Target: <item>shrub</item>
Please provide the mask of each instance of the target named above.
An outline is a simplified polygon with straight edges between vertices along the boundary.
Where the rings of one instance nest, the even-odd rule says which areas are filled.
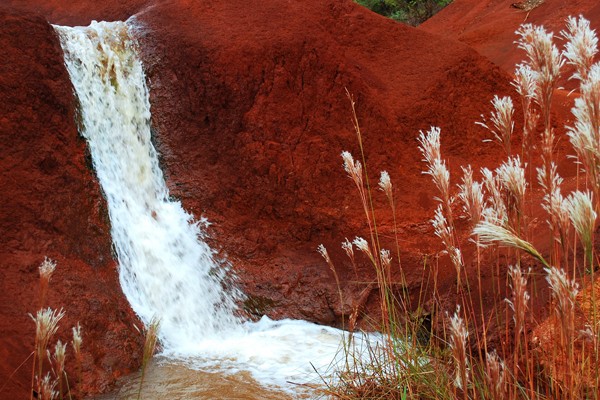
[[[452,0],[354,0],[359,4],[379,14],[410,25],[417,26],[434,15],[444,7],[452,2]]]

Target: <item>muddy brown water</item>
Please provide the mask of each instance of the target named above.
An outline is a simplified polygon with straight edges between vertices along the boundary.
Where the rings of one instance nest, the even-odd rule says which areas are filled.
[[[274,388],[266,388],[253,379],[250,373],[244,371],[233,374],[227,374],[220,372],[211,372],[192,370],[184,365],[157,358],[148,365],[139,398],[145,400],[157,400],[167,399],[172,400],[185,399],[262,400],[276,400],[309,399],[318,397],[316,393],[306,388],[299,391],[304,393],[291,394]],[[122,379],[119,389],[112,393],[94,398],[93,400],[127,400],[138,399],[138,391],[140,390],[141,372]]]

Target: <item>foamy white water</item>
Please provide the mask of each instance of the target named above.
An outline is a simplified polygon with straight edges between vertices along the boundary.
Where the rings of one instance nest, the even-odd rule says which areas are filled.
[[[81,132],[88,142],[95,170],[108,203],[113,244],[119,261],[120,283],[133,309],[146,324],[155,316],[161,320],[159,336],[165,355],[183,361],[192,368],[221,369],[232,372],[247,370],[262,384],[286,387],[287,381],[304,382],[315,380],[313,366],[324,369],[336,358],[343,333],[338,330],[301,321],[274,321],[264,318],[257,323],[242,321],[235,316],[237,292],[234,288],[224,288],[225,269],[215,262],[212,251],[202,239],[200,227],[178,201],[171,201],[151,140],[149,96],[141,63],[129,34],[129,26],[123,22],[94,22],[88,27],[55,27],[60,37],[68,70],[80,104]]]

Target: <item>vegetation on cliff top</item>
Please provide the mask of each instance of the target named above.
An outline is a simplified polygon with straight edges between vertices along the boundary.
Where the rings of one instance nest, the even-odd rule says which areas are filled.
[[[410,25],[417,26],[432,16],[444,7],[452,2],[452,0],[354,0],[359,4],[377,13],[393,19],[400,22],[406,23]]]

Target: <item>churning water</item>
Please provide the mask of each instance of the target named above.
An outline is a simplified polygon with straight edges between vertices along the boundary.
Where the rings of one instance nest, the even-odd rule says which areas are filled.
[[[273,321],[265,317],[257,323],[244,321],[235,316],[236,302],[240,294],[226,283],[225,269],[215,262],[212,251],[202,239],[201,227],[179,202],[171,200],[151,140],[149,95],[142,66],[129,33],[130,27],[124,22],[94,22],[88,27],[55,27],[60,37],[66,63],[79,103],[79,122],[81,134],[87,139],[95,170],[108,203],[113,243],[119,262],[120,280],[123,290],[133,309],[146,324],[154,317],[161,319],[159,337],[164,349],[163,355],[194,369],[235,374],[245,371],[262,384],[290,389],[289,381],[300,382],[317,381],[312,367],[325,368],[336,358],[343,332],[301,321]]]

